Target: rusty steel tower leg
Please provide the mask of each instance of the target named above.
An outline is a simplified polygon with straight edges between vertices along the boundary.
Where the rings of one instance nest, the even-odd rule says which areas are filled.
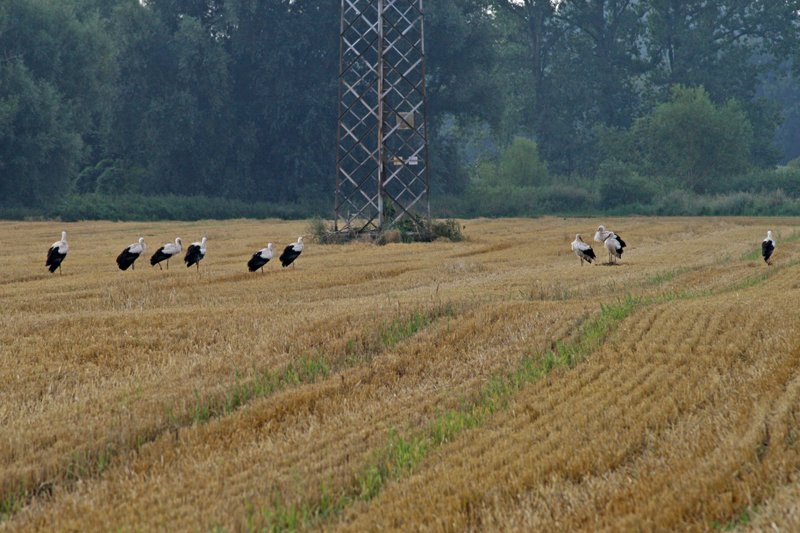
[[[340,52],[338,142],[335,212],[335,230],[351,233],[379,232],[389,225],[408,217],[418,226],[426,224],[430,218],[424,39],[422,0],[342,0]]]

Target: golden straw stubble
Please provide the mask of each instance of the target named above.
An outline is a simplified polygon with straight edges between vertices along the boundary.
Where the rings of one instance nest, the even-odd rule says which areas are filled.
[[[269,241],[279,250],[305,232],[305,222],[239,220],[190,223],[0,223],[4,251],[0,256],[0,356],[0,501],[6,501],[1,530],[245,530],[300,523],[300,529],[619,531],[660,529],[705,530],[712,524],[728,524],[760,500],[773,520],[791,525],[792,477],[800,465],[795,417],[798,406],[798,249],[795,219],[573,219],[466,220],[468,240],[460,243],[317,245],[309,241],[295,268],[283,269],[273,259],[262,272],[247,273],[247,259]],[[141,257],[135,270],[119,271],[113,258],[142,235],[150,253],[179,235],[186,243],[208,238],[208,252],[197,273],[177,260],[162,272]],[[588,242],[600,223],[622,234],[629,246],[618,266],[605,266],[603,249],[593,242],[601,264],[582,267],[568,247],[577,232]],[[513,390],[521,363],[537,368],[563,346],[579,346],[573,367],[557,366]],[[605,329],[598,348],[582,338],[606,306],[623,305],[627,298],[640,303]],[[71,246],[60,275],[46,273],[43,254],[64,229]],[[769,226],[778,241],[772,268],[750,258]],[[453,425],[447,438],[434,437],[445,419]],[[303,519],[324,508],[331,512],[320,521]],[[475,405],[483,415],[467,419]]]

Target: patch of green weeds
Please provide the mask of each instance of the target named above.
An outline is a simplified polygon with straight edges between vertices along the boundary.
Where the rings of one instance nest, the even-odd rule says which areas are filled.
[[[406,315],[398,316],[390,322],[385,322],[378,326],[377,335],[377,343],[379,348],[390,348],[403,341],[407,340],[416,333],[440,318],[445,317],[451,317],[456,315],[457,309],[456,305],[451,303],[440,303],[435,307],[428,311],[415,310]]]
[[[740,258],[740,260],[745,261],[751,261],[759,259],[761,256],[761,250],[760,245],[759,247],[743,254]]]
[[[313,526],[325,517],[338,513],[355,501],[369,501],[380,493],[390,480],[395,480],[417,467],[424,458],[443,444],[451,441],[465,431],[482,425],[491,414],[508,408],[510,398],[527,384],[536,381],[555,368],[574,365],[600,346],[617,323],[632,314],[638,308],[656,300],[628,295],[615,303],[601,306],[599,315],[581,325],[573,340],[556,344],[554,349],[543,354],[525,355],[515,369],[508,373],[495,375],[484,384],[476,399],[457,408],[447,409],[439,413],[423,431],[405,436],[390,428],[386,444],[374,452],[372,458],[356,475],[352,485],[335,496],[326,493],[319,500],[286,506],[277,501],[261,512],[269,525],[256,531],[295,531]]]
[[[651,286],[660,285],[669,281],[680,275],[689,271],[691,269],[684,267],[678,267],[678,268],[662,273],[658,273],[654,276],[647,278],[643,283],[644,286]]]
[[[761,510],[757,504],[753,506],[747,507],[740,512],[738,516],[726,523],[714,522],[711,525],[712,529],[719,531],[736,531],[748,525],[760,514]]]
[[[345,353],[331,363],[319,348],[313,354],[305,353],[291,359],[287,365],[272,373],[266,368],[260,371],[253,366],[252,378],[246,381],[242,381],[240,372],[236,368],[234,384],[226,389],[224,393],[203,398],[195,387],[195,406],[189,409],[189,419],[196,424],[203,424],[215,417],[230,413],[255,398],[267,396],[288,386],[296,386],[327,377],[338,368],[354,366],[370,359],[356,349],[356,342],[351,340],[346,343]],[[376,349],[390,348],[408,339],[422,329],[441,317],[456,315],[456,307],[452,304],[440,304],[428,312],[417,310],[380,325],[377,330]],[[180,426],[184,422],[170,409],[168,415],[173,426]]]
[[[768,279],[772,274],[776,270],[766,270],[761,273],[754,276],[748,277],[730,286],[729,291],[734,291],[741,290],[747,288],[752,287]]]
[[[378,331],[379,342],[381,346],[389,348],[410,337],[430,323],[429,318],[424,314],[418,311],[414,311],[408,317],[395,319],[394,321],[379,326]]]
[[[27,499],[24,498],[25,492],[23,489],[13,491],[9,491],[5,493],[0,501],[0,523],[4,522],[17,512],[27,503]]]

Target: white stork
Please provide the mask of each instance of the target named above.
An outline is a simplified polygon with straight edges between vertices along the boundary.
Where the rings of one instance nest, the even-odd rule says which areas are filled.
[[[199,273],[199,261],[203,259],[206,253],[206,244],[207,238],[203,237],[201,241],[192,243],[188,248],[184,260],[186,264],[187,268],[193,265],[197,265],[197,269]]]
[[[772,232],[768,231],[766,239],[762,242],[762,255],[765,261],[768,265],[772,265],[769,260],[775,248],[775,242],[772,237]]]
[[[583,241],[580,234],[576,234],[576,238],[572,243],[572,249],[575,254],[580,258],[582,267],[584,260],[591,264],[592,260],[596,260],[595,254],[591,246]]]
[[[272,243],[268,243],[267,248],[262,249],[253,254],[252,258],[248,261],[247,265],[250,272],[254,272],[260,268],[263,274],[263,267],[272,259],[273,255]]]
[[[608,250],[610,259],[609,263],[613,262],[611,258],[621,258],[623,251],[623,247],[621,243],[620,244],[620,239],[612,234],[612,235],[606,238],[604,242],[604,247]]]
[[[281,262],[283,267],[286,267],[293,263],[300,255],[303,251],[304,247],[302,240],[302,237],[298,237],[298,241],[294,243],[287,246],[279,258]]]
[[[151,266],[159,265],[160,269],[164,270],[159,263],[166,260],[167,268],[168,270],[168,263],[170,258],[182,252],[182,247],[181,240],[179,237],[175,239],[175,244],[169,243],[159,248],[151,258]]]
[[[118,265],[121,270],[126,270],[130,267],[135,270],[135,261],[146,252],[146,247],[143,237],[140,237],[138,243],[133,243],[123,250],[116,260]]]
[[[57,268],[62,275],[61,264],[67,253],[69,248],[66,238],[66,232],[62,231],[61,240],[54,243],[50,248],[47,255],[46,265],[51,273],[54,273]]]
[[[611,247],[607,246],[606,247],[609,251],[609,265],[612,261],[612,256],[621,257],[622,249],[627,246],[624,240],[618,235],[612,231],[606,231],[603,225],[600,225],[594,236],[594,241],[605,243],[609,238],[613,238],[616,242],[616,246]],[[611,251],[612,247],[614,249],[619,248],[619,254],[613,254]]]

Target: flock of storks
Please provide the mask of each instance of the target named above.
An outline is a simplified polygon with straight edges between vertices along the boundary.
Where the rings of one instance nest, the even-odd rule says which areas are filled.
[[[122,271],[126,270],[130,267],[135,270],[135,261],[146,252],[146,247],[143,236],[138,242],[130,245],[124,249],[116,259],[117,264]],[[69,249],[66,239],[66,232],[63,230],[61,240],[54,243],[50,248],[47,255],[46,266],[52,274],[58,269],[61,274],[61,265]],[[168,270],[169,259],[183,252],[181,238],[176,238],[174,243],[168,243],[158,249],[150,260],[151,266],[157,265],[163,270],[160,263],[165,261]],[[184,257],[187,268],[195,264],[199,272],[199,262],[205,257],[207,237],[203,237],[201,241],[192,243],[188,248]],[[263,268],[273,257],[272,242],[267,247],[253,254],[247,265],[250,272],[254,272],[260,268],[263,274]],[[300,255],[304,248],[301,236],[297,241],[287,246],[279,258],[283,268],[291,265]]]
[[[627,245],[623,239],[617,234],[612,231],[605,230],[604,226],[600,225],[594,236],[594,241],[603,243],[609,254],[609,265],[621,258],[624,249]],[[593,248],[588,244],[583,241],[580,234],[576,234],[576,238],[571,244],[573,252],[580,258],[582,267],[584,260],[591,264],[596,258]],[[775,248],[775,242],[772,237],[772,232],[768,231],[767,236],[762,243],[762,257],[767,264],[771,265],[769,260]]]
[[[627,244],[619,235],[612,231],[605,230],[604,226],[600,225],[594,236],[594,241],[603,243],[609,255],[609,264],[615,263],[621,256]],[[135,261],[146,252],[145,238],[140,238],[138,242],[128,245],[116,259],[119,268],[124,271],[130,267],[135,269]],[[54,243],[48,251],[46,265],[52,274],[57,268],[61,273],[61,264],[69,249],[64,230],[61,240]],[[168,269],[169,259],[182,252],[182,243],[180,238],[176,238],[174,243],[169,243],[159,248],[150,260],[151,266],[159,265],[161,270],[161,262],[165,261]],[[184,258],[187,268],[195,264],[199,272],[199,263],[206,255],[206,236],[201,241],[192,243],[188,248]],[[576,234],[576,238],[571,244],[573,252],[580,258],[582,267],[585,261],[591,264],[596,258],[593,248],[583,241],[580,234]],[[254,254],[247,264],[250,273],[264,267],[273,257],[272,242]],[[301,236],[297,241],[287,246],[279,258],[284,268],[293,263],[302,252],[304,247]],[[767,231],[767,237],[762,243],[762,256],[767,264],[771,264],[769,260],[775,248],[775,242],[772,237],[772,231]]]

